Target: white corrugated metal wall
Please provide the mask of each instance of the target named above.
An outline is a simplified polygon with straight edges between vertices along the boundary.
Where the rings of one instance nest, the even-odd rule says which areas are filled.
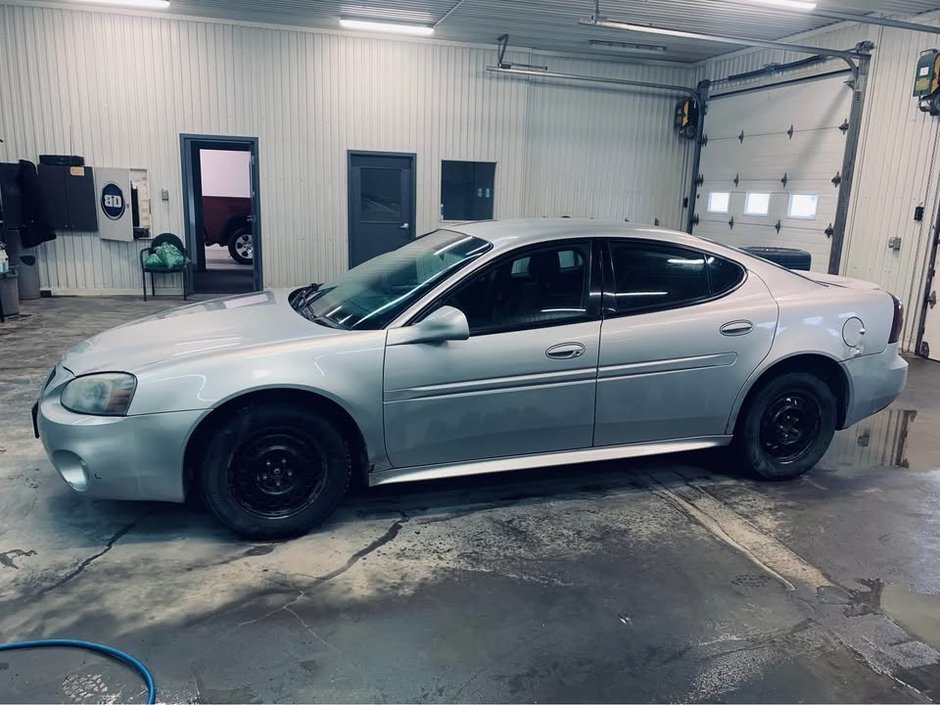
[[[0,96],[15,96],[0,101],[0,160],[35,159],[39,153],[82,153],[89,165],[148,168],[154,200],[154,231],[183,232],[179,145],[180,132],[259,137],[265,284],[273,286],[329,278],[346,269],[346,162],[348,149],[417,153],[418,232],[429,230],[439,223],[440,159],[497,161],[495,216],[584,215],[679,226],[689,146],[672,135],[671,113],[675,99],[661,94],[599,90],[586,85],[553,86],[488,74],[483,67],[496,61],[495,49],[204,21],[0,4]],[[62,293],[136,291],[138,283],[137,251],[143,244],[101,241],[95,233],[74,233],[40,248],[42,285]],[[555,69],[685,84],[693,77],[687,69],[566,60],[522,54],[516,60],[549,63]],[[158,200],[161,187],[170,190],[169,202]]]
[[[851,48],[859,41],[869,40],[875,43],[865,104],[861,136],[840,274],[876,282],[903,299],[907,313],[902,341],[904,349],[913,351],[917,341],[924,293],[925,274],[934,219],[940,204],[937,193],[940,188],[940,120],[919,112],[911,94],[914,69],[920,51],[937,45],[935,35],[863,25],[842,25],[832,31],[817,31],[800,39],[802,43],[841,49]],[[739,52],[705,64],[703,75],[711,79],[756,69],[771,62],[779,63],[805,58],[805,55],[766,51]],[[833,62],[770,79],[752,80],[734,86],[755,85],[843,67],[845,62]],[[921,223],[913,221],[914,208],[923,202],[927,213]],[[903,238],[900,252],[888,249],[888,239],[897,236]],[[934,13],[914,19],[922,24],[937,24],[940,19]]]

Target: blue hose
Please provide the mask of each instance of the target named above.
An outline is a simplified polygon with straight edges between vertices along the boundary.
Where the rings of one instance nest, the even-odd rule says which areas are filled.
[[[71,648],[100,653],[128,665],[137,671],[145,682],[148,690],[147,705],[155,705],[157,694],[157,690],[153,676],[149,669],[138,659],[126,653],[112,647],[102,644],[83,640],[69,639],[48,639],[0,644],[0,652],[15,650],[39,648]]]

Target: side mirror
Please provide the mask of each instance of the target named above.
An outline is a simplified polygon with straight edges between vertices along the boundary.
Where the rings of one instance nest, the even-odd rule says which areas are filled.
[[[391,329],[388,335],[388,345],[400,345],[420,343],[434,343],[450,341],[465,340],[469,339],[469,326],[465,315],[459,310],[450,306],[443,306],[432,313],[420,322],[408,327]]]

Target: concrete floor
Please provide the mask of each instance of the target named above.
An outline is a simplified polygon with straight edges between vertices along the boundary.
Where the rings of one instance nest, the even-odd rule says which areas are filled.
[[[130,651],[153,667],[164,702],[359,701],[397,702],[692,701],[761,702],[928,702],[940,695],[940,365],[915,360],[908,393],[891,408],[839,435],[826,459],[813,473],[792,483],[762,484],[746,480],[711,454],[686,455],[364,491],[348,499],[329,524],[305,538],[277,544],[253,544],[234,539],[198,508],[82,500],[56,476],[31,432],[28,411],[39,386],[62,349],[90,334],[178,301],[53,299],[24,303],[25,317],[0,325],[0,639],[5,640],[71,636],[102,641]],[[122,702],[140,700],[143,690],[132,672],[88,655],[57,652],[0,654],[0,701]]]

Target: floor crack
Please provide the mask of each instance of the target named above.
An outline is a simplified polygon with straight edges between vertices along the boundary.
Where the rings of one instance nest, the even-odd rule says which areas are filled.
[[[107,542],[104,548],[97,553],[83,560],[78,566],[52,585],[37,591],[36,596],[40,597],[59,588],[82,574],[90,565],[110,551],[116,543],[150,515],[151,511],[147,511],[117,531]]]
[[[365,547],[355,552],[349,557],[344,565],[324,575],[315,578],[307,587],[307,589],[316,587],[337,577],[343,574],[352,568],[361,559],[395,539],[400,532],[404,524],[410,520],[410,517],[404,517],[394,522],[379,538],[377,538]]]

